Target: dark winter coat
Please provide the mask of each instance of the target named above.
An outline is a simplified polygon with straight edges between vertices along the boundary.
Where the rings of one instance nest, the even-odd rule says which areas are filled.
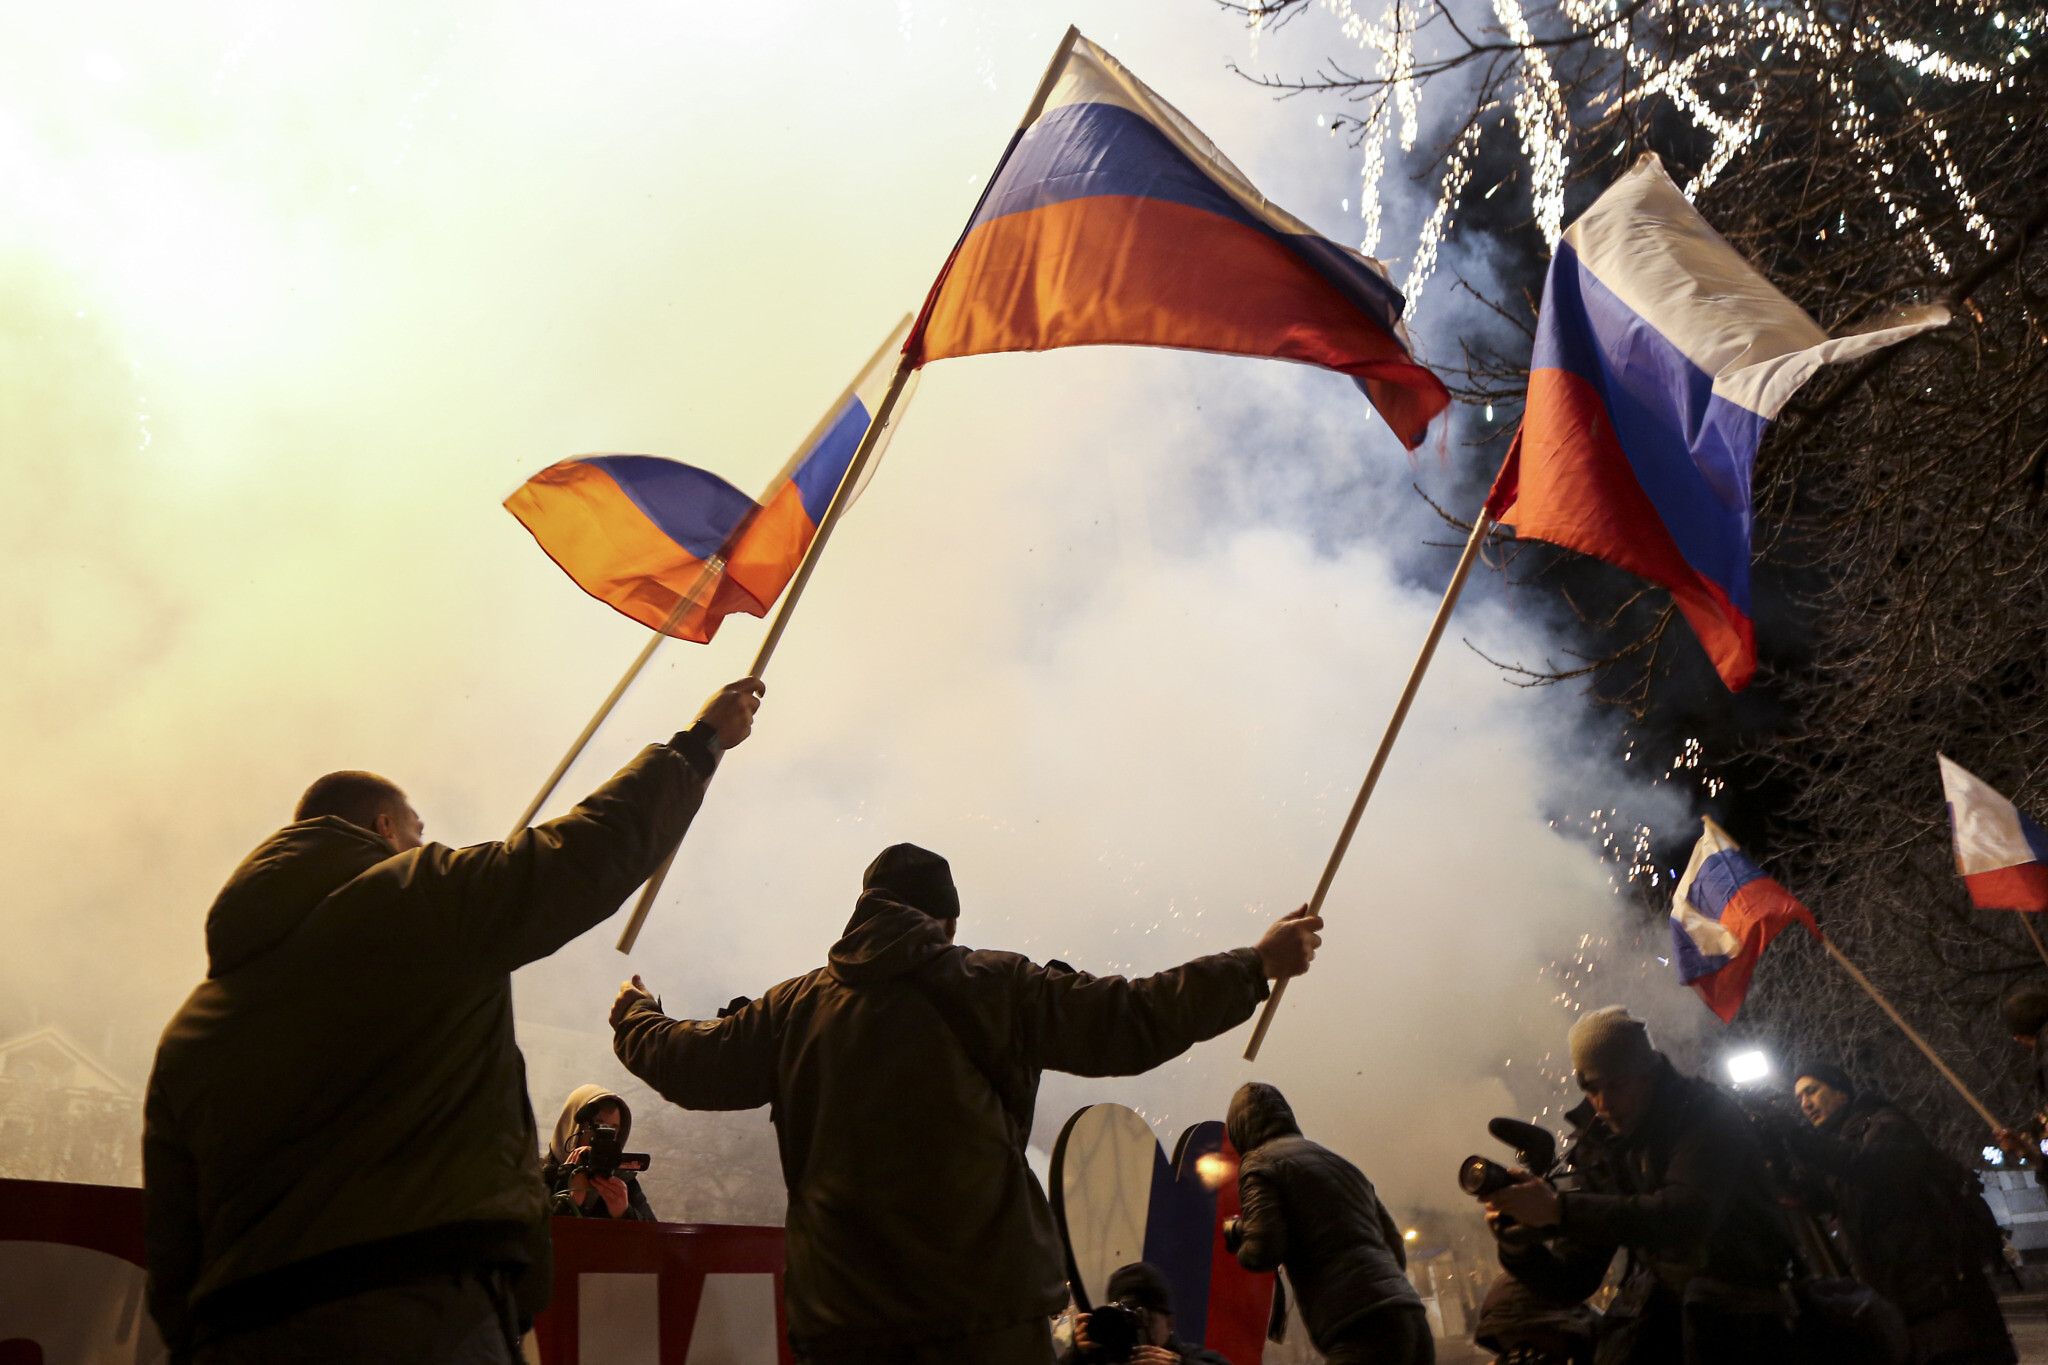
[[[1369,1313],[1393,1304],[1422,1305],[1405,1272],[1407,1251],[1400,1231],[1369,1180],[1347,1159],[1302,1136],[1290,1107],[1276,1088],[1255,1082],[1240,1089],[1225,1118],[1229,1140],[1240,1154],[1238,1262],[1247,1270],[1264,1273],[1283,1267],[1314,1345],[1327,1354],[1351,1325]]]
[[[144,1162],[150,1309],[176,1361],[195,1344],[351,1292],[443,1270],[528,1261],[535,1303],[545,1299],[546,1205],[522,1057],[515,1043],[510,972],[550,953],[608,916],[680,840],[698,806],[715,760],[699,736],[649,748],[571,813],[498,843],[455,849],[435,844],[397,854],[380,836],[333,816],[298,822],[269,837],[236,871],[208,914],[209,973],[164,1030],[146,1100]]]
[[[937,919],[868,891],[824,967],[777,987],[718,1021],[671,1021],[646,1001],[627,1013],[616,1033],[615,1050],[629,1070],[685,1109],[741,1109],[771,1104],[788,1192],[786,1298],[791,1341],[801,1350],[854,1349],[994,1331],[1056,1314],[1066,1302],[1062,1252],[1048,1204],[1024,1157],[1042,1068],[1097,1076],[1141,1073],[1244,1021],[1268,992],[1257,952],[1241,948],[1137,980],[1048,970],[1018,955],[953,946]]]
[[[1933,1146],[1912,1119],[1892,1103],[1874,1095],[1856,1095],[1816,1130],[1809,1158],[1824,1172],[1854,1273],[1899,1308],[1914,1339],[1918,1360],[1957,1351],[2012,1352],[2011,1342],[1983,1268],[1999,1251],[1997,1231],[1975,1176]]]
[[[1733,1308],[1721,1316],[1774,1318],[1784,1312],[1780,1288],[1792,1273],[1793,1243],[1774,1198],[1761,1148],[1743,1112],[1711,1083],[1679,1074],[1660,1055],[1655,1093],[1642,1127],[1627,1136],[1616,1135],[1585,1103],[1573,1111],[1581,1188],[1560,1194],[1561,1218],[1555,1236],[1527,1247],[1500,1246],[1501,1266],[1542,1296],[1562,1305],[1581,1302],[1598,1288],[1618,1247],[1629,1252],[1629,1269],[1603,1323],[1599,1361],[1642,1365],[1680,1358],[1682,1305],[1690,1298]]]

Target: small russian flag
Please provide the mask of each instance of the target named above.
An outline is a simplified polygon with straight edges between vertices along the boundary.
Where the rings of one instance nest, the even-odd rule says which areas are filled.
[[[1674,894],[1670,918],[1675,961],[1680,981],[1693,987],[1722,1022],[1732,1022],[1743,1003],[1755,966],[1770,941],[1787,926],[1801,922],[1816,939],[1822,937],[1810,912],[1780,884],[1763,872],[1711,818],[1701,817],[1704,829]]]
[[[2039,912],[2048,908],[2048,832],[2001,794],[1941,754],[1937,756],[1952,824],[1957,865],[1976,907]]]
[[[912,323],[906,316],[781,470],[759,501],[709,471],[671,459],[642,454],[593,454],[564,459],[528,479],[504,502],[551,558],[585,591],[652,630],[697,643],[709,642],[730,612],[764,616],[800,566],[888,387],[896,352]],[[851,496],[857,496],[879,462],[884,446],[878,443]],[[899,400],[891,426],[905,410]]]

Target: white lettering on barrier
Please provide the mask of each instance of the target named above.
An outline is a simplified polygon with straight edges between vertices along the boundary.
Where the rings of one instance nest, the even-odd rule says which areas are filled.
[[[577,1320],[579,1365],[660,1365],[659,1298],[659,1275],[652,1273],[607,1273],[585,1272],[578,1276]]]
[[[778,1365],[778,1348],[774,1276],[769,1273],[736,1273],[712,1272],[705,1276],[685,1365]]]

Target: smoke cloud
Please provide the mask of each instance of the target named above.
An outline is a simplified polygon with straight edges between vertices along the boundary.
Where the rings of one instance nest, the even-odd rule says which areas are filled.
[[[702,20],[659,6],[360,6],[325,14],[254,5],[17,15],[0,109],[0,564],[14,588],[0,604],[11,667],[0,671],[0,855],[9,871],[0,1033],[56,1024],[139,1088],[158,1029],[203,970],[202,917],[217,885],[321,771],[364,766],[399,780],[443,842],[499,838],[644,637],[564,579],[497,504],[524,476],[571,452],[637,450],[692,460],[749,486],[767,478],[898,315],[922,298],[1069,13],[1194,118],[1277,199],[1344,238],[1352,154],[1310,137],[1312,109],[1269,102],[1221,69],[1245,41],[1228,16],[902,0],[897,6],[770,5]],[[1309,894],[1422,638],[1455,549],[1409,488],[1470,489],[1454,445],[1409,461],[1346,380],[1266,362],[1094,349],[944,362],[927,375],[885,465],[841,532],[774,664],[757,736],[728,759],[633,959],[615,953],[616,920],[517,979],[543,1129],[575,1082],[627,1083],[604,1049],[602,1017],[621,974],[639,970],[677,1012],[702,1013],[820,964],[877,849],[908,838],[951,858],[964,900],[963,942],[1143,973],[1242,944]],[[1096,1099],[1137,1106],[1169,1142],[1255,1073],[1290,1094],[1309,1132],[1357,1159],[1401,1208],[1457,1208],[1450,1172],[1492,1116],[1556,1103],[1555,1082],[1510,1084],[1559,1050],[1570,1015],[1550,966],[1616,926],[1610,868],[1552,825],[1560,810],[1601,807],[1614,781],[1575,695],[1512,690],[1460,640],[1501,658],[1544,653],[1543,619],[1484,583],[1460,609],[1331,898],[1325,954],[1292,992],[1256,1070],[1240,1061],[1244,1030],[1137,1081],[1047,1079],[1035,1141]],[[548,809],[557,811],[745,667],[761,626],[740,618],[708,649],[669,643]],[[696,1134],[731,1161],[773,1162],[764,1115],[669,1130],[680,1161]],[[774,1216],[750,1195],[717,1195],[669,1184],[700,1216]],[[1424,345],[1452,355],[1455,335],[1427,324]],[[667,1121],[637,1094],[643,1134]]]

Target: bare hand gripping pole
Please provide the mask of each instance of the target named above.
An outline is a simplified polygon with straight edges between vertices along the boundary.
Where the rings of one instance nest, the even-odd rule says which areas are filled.
[[[1310,902],[1309,915],[1320,915],[1327,895],[1394,744],[1492,522],[1483,511],[1476,517],[1470,534],[1417,659]],[[1259,1018],[1243,1057],[1255,1061],[1287,988],[1289,977],[1276,982]]]

